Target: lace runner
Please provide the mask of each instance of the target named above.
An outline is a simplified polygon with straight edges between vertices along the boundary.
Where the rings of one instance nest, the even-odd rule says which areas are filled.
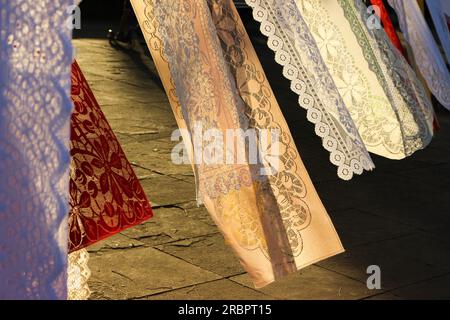
[[[268,177],[258,174],[260,166],[248,164],[206,165],[202,163],[195,166],[201,199],[231,246],[235,251],[257,287],[261,287],[287,274],[317,261],[336,254],[343,250],[338,237],[301,161],[286,124],[232,0],[187,0],[180,3],[167,0],[132,0],[132,4],[174,111],[178,124],[191,132],[196,121],[201,120],[207,127],[222,130],[237,128],[274,128],[280,130],[281,143],[280,172]],[[192,146],[191,135],[187,135],[187,144]]]

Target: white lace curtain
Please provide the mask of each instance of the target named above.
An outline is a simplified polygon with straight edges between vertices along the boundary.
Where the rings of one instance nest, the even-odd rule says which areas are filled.
[[[0,299],[65,299],[67,295],[67,217],[68,209],[69,123],[72,107],[70,96],[70,76],[72,59],[71,32],[67,25],[69,6],[74,4],[74,0],[0,0],[0,181]]]

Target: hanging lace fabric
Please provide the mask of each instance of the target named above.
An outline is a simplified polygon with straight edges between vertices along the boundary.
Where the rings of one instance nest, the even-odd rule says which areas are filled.
[[[78,250],[138,224],[152,217],[152,209],[143,189],[118,141],[95,98],[78,64],[74,61],[72,73],[72,98],[74,105],[71,124],[70,152],[71,158],[69,189],[70,187],[69,242],[69,252]]]
[[[143,189],[118,141],[99,106],[76,60],[72,66],[72,87],[71,94],[74,105],[71,122],[71,137],[70,150],[71,158],[69,192],[70,196],[69,231],[69,257],[68,280],[68,299],[73,300],[86,300],[91,294],[87,283],[90,275],[88,264],[89,254],[85,248],[92,244],[140,223],[152,217],[152,210]]]
[[[417,69],[412,67],[407,57],[398,53],[389,37],[383,29],[375,28],[371,28],[364,22],[369,20],[368,11],[364,3],[360,0],[353,0],[353,5],[349,6],[355,11],[359,11],[361,19],[359,25],[362,29],[366,30],[373,53],[378,54],[377,58],[372,56],[371,61],[377,61],[380,65],[383,72],[388,80],[385,81],[380,78],[380,82],[384,83],[385,92],[389,92],[389,88],[398,92],[403,100],[399,113],[399,120],[402,126],[402,130],[404,141],[405,155],[408,156],[418,150],[427,146],[431,140],[434,132],[440,129],[439,123],[433,108],[431,101],[431,95],[423,80],[417,72]],[[402,115],[402,108],[407,108],[411,115]],[[351,21],[351,11],[347,11],[346,16],[349,21]],[[362,47],[365,48],[365,43],[359,35],[359,40]],[[377,70],[373,62],[370,67]],[[394,88],[386,86],[394,83]],[[360,35],[360,30],[355,33]],[[369,52],[364,53],[370,56]],[[392,95],[387,95],[390,96],[392,102]]]
[[[450,1],[438,0],[427,0],[426,3],[432,17],[434,26],[437,33],[442,46],[447,58],[447,62],[450,66],[450,31],[448,23],[450,20]]]
[[[371,2],[375,8],[375,12],[380,18],[383,25],[384,30],[394,46],[400,51],[407,61],[411,64],[411,61],[408,56],[413,54],[411,53],[408,55],[406,48],[402,44],[400,40],[393,24],[386,8],[382,0],[371,0]],[[414,60],[413,59],[412,64],[413,70],[417,72],[416,74],[421,82],[425,83],[425,80],[421,76],[420,72]],[[440,130],[439,122],[435,114],[434,115],[433,127],[435,132]],[[427,87],[424,87],[425,93],[430,99],[431,93],[429,92]]]
[[[428,26],[417,2],[413,1],[389,0],[390,5],[394,8],[399,18],[400,26],[410,47],[411,47],[416,62],[421,73],[426,81],[429,88],[432,93],[436,98],[445,108],[450,109],[450,73]]]
[[[88,285],[88,281],[90,277],[91,273],[88,264],[89,258],[89,254],[87,249],[80,249],[69,254],[68,260],[67,281],[68,300],[86,300],[90,297],[91,293]]]
[[[401,42],[394,26],[385,5],[384,6],[383,0],[371,0],[372,5],[375,7],[375,12],[379,17],[383,25],[384,30],[394,46],[398,49],[409,63],[412,63],[409,59],[407,51]],[[433,127],[435,132],[440,130],[439,122],[435,114],[434,117]],[[431,96],[427,88],[424,88],[427,96]],[[418,70],[416,64],[414,64],[414,70]],[[420,80],[425,82],[421,77]]]
[[[382,0],[371,0],[372,5],[376,8],[375,14],[379,15],[379,17],[383,25],[384,30],[390,39],[393,44],[402,54],[406,58],[407,56],[405,48],[402,45],[395,28],[390,18],[387,10]]]
[[[369,26],[369,9],[359,0],[340,0],[336,1],[320,0],[296,0],[297,7],[308,26],[319,48],[321,54],[331,74],[368,150],[373,153],[392,159],[401,159],[428,145],[432,138],[432,130],[433,110],[430,102],[426,98],[423,88],[406,61],[392,45],[383,31]]]
[[[72,104],[70,98],[70,66],[72,61],[71,30],[66,23],[68,19],[67,8],[75,3],[70,0],[44,0],[40,1],[24,0],[0,0],[0,171],[2,178],[0,182],[0,299],[67,299],[67,245],[68,233],[67,226],[69,161],[69,127]]]
[[[320,51],[298,9],[296,3],[292,0],[287,1],[269,0],[246,0],[246,3],[252,7],[254,18],[261,23],[261,32],[268,37],[268,45],[275,53],[275,59],[283,68],[283,75],[291,81],[291,88],[299,97],[299,105],[307,110],[308,120],[315,124],[315,133],[322,138],[324,148],[330,152],[330,161],[338,167],[338,177],[347,180],[351,179],[354,173],[360,174],[365,170],[370,170],[374,168],[373,163],[354,123],[325,64],[320,55]]]
[[[133,6],[180,127],[188,129],[187,145],[193,158],[199,155],[194,133],[197,125],[201,123],[204,129],[213,129],[223,132],[227,130],[273,129],[279,132],[280,146],[277,156],[280,160],[279,169],[269,176],[261,175],[261,170],[272,166],[265,163],[252,164],[247,156],[245,161],[233,164],[219,164],[209,165],[203,162],[194,163],[198,182],[199,196],[253,280],[256,287],[261,287],[303,267],[343,251],[342,245],[306,171],[250,41],[232,1],[228,0],[201,1],[187,0],[174,2],[169,0],[131,0]],[[265,153],[261,144],[257,144],[259,153]]]

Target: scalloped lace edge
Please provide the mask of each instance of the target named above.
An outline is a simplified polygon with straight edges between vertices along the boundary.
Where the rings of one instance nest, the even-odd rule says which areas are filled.
[[[301,103],[301,95],[292,88],[294,79],[286,74],[287,60],[283,61],[280,58],[280,49],[271,45],[272,41],[277,37],[276,34],[272,34],[263,27],[266,25],[270,25],[272,30],[276,30],[275,26],[270,22],[262,17],[257,16],[255,13],[256,10],[264,11],[266,17],[269,15],[266,9],[258,4],[257,0],[244,0],[252,9],[253,13],[253,18],[260,23],[260,32],[268,38],[268,46],[275,54],[275,61],[283,67],[283,76],[291,82],[290,90],[299,96],[299,105],[307,111],[307,119],[315,125],[315,132],[322,140],[322,145],[330,154],[330,162],[334,165],[338,167],[337,173],[339,178],[346,180],[351,180],[354,174],[361,175],[364,170],[369,171],[373,170],[375,167],[371,161],[367,161],[361,154],[359,161],[355,158],[350,161],[350,166],[342,163],[342,161],[337,160],[339,150],[332,146],[338,144],[336,138],[328,135],[329,129],[321,133],[320,126],[330,127],[327,124],[321,121],[323,114],[321,110],[313,106],[306,106]],[[312,116],[313,112],[316,112],[321,116],[317,117]],[[286,50],[285,53],[289,55],[289,61],[293,60],[289,53]],[[334,140],[332,144],[327,143],[328,139]],[[294,67],[299,71],[294,65]],[[300,78],[299,80],[303,82]]]

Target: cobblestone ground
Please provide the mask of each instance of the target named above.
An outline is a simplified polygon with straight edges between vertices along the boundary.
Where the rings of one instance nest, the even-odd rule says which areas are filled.
[[[442,129],[430,147],[408,159],[400,162],[374,157],[377,169],[347,182],[339,180],[311,125],[307,123],[304,110],[299,108],[270,52],[265,48],[262,39],[255,39],[255,43],[305,163],[346,247],[345,253],[307,268],[261,290],[254,289],[245,273],[204,208],[197,208],[195,200],[195,185],[191,167],[174,165],[169,156],[175,142],[170,141],[170,135],[177,127],[169,105],[151,60],[138,54],[114,49],[105,40],[84,39],[75,41],[78,61],[113,129],[117,135],[143,186],[153,205],[155,216],[151,220],[90,247],[92,277],[90,281],[93,299],[357,299],[450,298],[450,112],[439,112]],[[367,275],[366,270],[369,265],[378,265],[381,269],[382,290],[369,290],[366,285]]]

